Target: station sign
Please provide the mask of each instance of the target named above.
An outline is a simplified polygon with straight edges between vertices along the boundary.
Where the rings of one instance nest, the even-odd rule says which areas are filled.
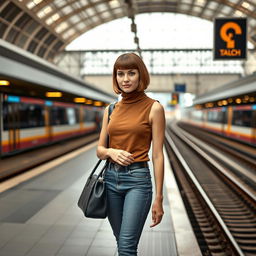
[[[180,92],[185,93],[186,91],[186,84],[180,84],[176,83],[174,84],[175,92]]]
[[[247,18],[216,18],[214,24],[214,60],[226,60],[247,59]]]

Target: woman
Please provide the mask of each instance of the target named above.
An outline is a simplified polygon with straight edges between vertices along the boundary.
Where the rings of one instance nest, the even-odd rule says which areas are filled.
[[[108,206],[108,218],[117,242],[119,256],[133,256],[137,255],[137,249],[142,230],[150,208],[152,199],[152,185],[150,173],[147,162],[149,161],[148,153],[152,140],[152,156],[156,189],[155,197],[152,208],[152,223],[150,227],[153,227],[160,223],[164,213],[162,204],[163,200],[163,189],[164,167],[163,147],[165,124],[164,109],[158,102],[146,96],[144,90],[148,87],[150,80],[146,66],[140,57],[133,53],[127,53],[118,57],[114,65],[113,74],[113,88],[116,93],[122,95],[122,100],[116,104],[108,124],[108,106],[104,113],[101,133],[97,149],[97,156],[101,159],[109,159],[109,165],[106,171],[105,176]],[[107,149],[107,140],[109,134],[109,146]]]

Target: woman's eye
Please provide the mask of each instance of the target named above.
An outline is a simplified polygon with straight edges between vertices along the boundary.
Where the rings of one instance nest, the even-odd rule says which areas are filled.
[[[135,75],[135,72],[129,72],[128,74],[132,76]]]
[[[118,76],[122,76],[124,74],[120,72],[121,73],[117,73]]]

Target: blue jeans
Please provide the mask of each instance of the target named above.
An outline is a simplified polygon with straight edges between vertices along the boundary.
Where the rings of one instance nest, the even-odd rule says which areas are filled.
[[[110,164],[106,171],[105,175],[108,209],[108,218],[117,242],[119,256],[137,256],[137,249],[140,237],[151,205],[152,197],[152,183],[149,168],[132,169],[134,170],[129,169],[129,166],[125,167],[115,164]]]

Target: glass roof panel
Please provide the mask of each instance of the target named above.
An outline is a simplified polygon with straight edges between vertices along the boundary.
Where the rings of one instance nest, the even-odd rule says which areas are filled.
[[[67,22],[63,22],[57,26],[55,30],[56,30],[57,33],[60,33],[68,27],[68,23]]]
[[[218,3],[211,1],[208,5],[209,8],[214,9],[218,7]]]
[[[74,10],[69,6],[67,6],[61,9],[64,14],[66,15],[72,12]]]
[[[195,3],[197,5],[204,6],[206,2],[206,0],[196,0]]]
[[[58,14],[54,14],[54,15],[47,19],[46,22],[49,26],[50,25],[54,22],[59,18],[59,15]]]
[[[185,6],[184,4],[182,5],[181,3],[180,8],[182,11],[188,11],[190,8],[190,6],[186,4]]]
[[[224,6],[221,10],[221,12],[225,14],[229,14],[233,9],[232,8],[228,6]]]
[[[65,33],[63,35],[64,40],[65,39],[74,35],[75,31],[73,28],[71,29],[70,29]]]
[[[53,11],[52,7],[47,5],[48,6],[45,6],[42,10],[37,13],[37,14],[39,18],[43,18],[51,12]]]
[[[112,10],[114,14],[118,15],[124,12],[123,11],[121,8],[117,8]]]
[[[80,19],[77,15],[74,15],[70,17],[69,21],[73,24],[77,23]]]
[[[243,7],[249,10],[250,11],[254,11],[254,9],[253,5],[247,2],[243,2],[242,4],[242,8]],[[255,1],[255,3],[256,3],[256,2]]]
[[[209,9],[206,9],[204,12],[205,15],[209,17],[211,17],[213,13],[213,10]]]
[[[97,16],[94,16],[90,17],[90,19],[93,23],[97,23],[99,21],[99,17]]]
[[[249,22],[252,27],[256,26],[256,19],[249,19]],[[255,32],[256,32],[256,31],[255,30]]]
[[[27,3],[27,7],[30,9],[32,9],[35,5],[33,1],[31,1]]]
[[[84,22],[79,23],[77,26],[76,24],[76,28],[80,29],[78,30],[83,30],[86,26]]]
[[[88,4],[90,3],[86,0],[79,0],[79,1],[83,6]]]
[[[99,4],[95,6],[96,10],[99,12],[106,11],[104,10],[108,9],[107,5],[105,4]]]
[[[66,4],[66,0],[54,0],[53,2],[57,7],[61,7],[65,5]]]
[[[110,17],[111,15],[112,14],[108,11],[104,12],[100,14],[102,18],[103,17],[105,19]]]
[[[230,2],[236,4],[241,1],[239,0],[227,0]]]
[[[37,5],[44,0],[31,0],[33,1],[29,1],[27,4],[27,6],[30,10],[31,9]]]
[[[87,8],[86,11],[87,12],[89,16],[91,16],[95,15],[95,10],[92,8]]]
[[[202,8],[203,7],[195,6],[194,6],[192,10],[192,11],[200,13],[198,12],[201,12]]]
[[[182,0],[182,3],[186,3],[191,4],[191,0]]]
[[[109,2],[109,4],[111,8],[115,8],[120,6],[120,2],[117,0],[113,0]]]
[[[241,17],[245,17],[246,16],[245,13],[242,12],[238,10],[237,10],[234,12],[235,16]]]

